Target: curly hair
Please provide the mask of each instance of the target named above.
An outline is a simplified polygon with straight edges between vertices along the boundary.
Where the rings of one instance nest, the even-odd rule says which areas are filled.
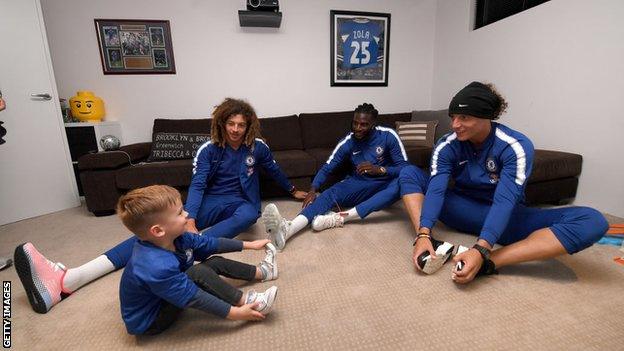
[[[213,113],[213,118],[211,132],[211,139],[213,143],[221,147],[224,147],[226,142],[226,123],[229,118],[241,114],[245,119],[247,124],[247,128],[244,135],[243,142],[246,146],[251,147],[254,143],[256,138],[261,138],[259,121],[255,111],[250,104],[243,100],[231,98],[226,98],[221,104],[216,107]]]
[[[489,88],[494,95],[496,95],[500,103],[498,108],[495,112],[495,116],[494,120],[499,119],[502,114],[505,113],[508,107],[508,103],[502,95],[496,88],[493,83],[482,83]]]

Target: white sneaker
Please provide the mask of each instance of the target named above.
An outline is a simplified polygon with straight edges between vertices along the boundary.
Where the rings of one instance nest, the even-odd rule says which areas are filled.
[[[446,262],[450,259],[454,249],[454,245],[450,243],[438,240],[431,238],[432,245],[435,251],[436,257],[435,259],[431,258],[431,257],[428,251],[423,252],[417,259],[418,264],[422,271],[427,274],[432,274],[439,270]]]
[[[314,218],[312,224],[312,229],[316,231],[320,231],[331,228],[338,227],[342,227],[344,224],[344,217],[339,213],[331,211],[324,215],[319,215]]]
[[[265,229],[269,237],[273,244],[277,246],[281,251],[285,247],[286,235],[290,222],[285,220],[280,214],[278,209],[275,204],[269,203],[265,208],[262,214],[262,218],[265,226]]]
[[[262,281],[266,281],[273,280],[277,279],[278,275],[278,269],[276,260],[277,252],[277,248],[271,243],[266,244],[266,256],[260,264],[261,269],[263,269],[267,273],[265,277]]]
[[[245,304],[249,304],[259,302],[259,303],[255,310],[263,314],[263,315],[267,315],[271,310],[273,306],[278,290],[277,286],[273,286],[261,293],[259,293],[254,290],[248,291],[245,300]]]

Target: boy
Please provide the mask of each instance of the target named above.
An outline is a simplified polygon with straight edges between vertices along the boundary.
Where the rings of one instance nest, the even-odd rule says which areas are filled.
[[[130,334],[157,334],[169,327],[183,308],[194,308],[233,320],[262,320],[270,311],[278,289],[275,285],[261,294],[251,290],[246,294],[223,281],[218,275],[245,280],[272,280],[277,278],[275,247],[266,240],[258,240],[250,242],[186,233],[187,215],[183,208],[179,192],[168,186],[156,185],[131,191],[120,199],[117,206],[117,212],[125,226],[140,239],[134,246],[132,256],[122,275],[120,286],[120,300],[123,319]],[[267,245],[267,256],[257,267],[216,256],[208,258],[211,254],[249,249],[259,250]],[[193,266],[195,260],[202,262]]]

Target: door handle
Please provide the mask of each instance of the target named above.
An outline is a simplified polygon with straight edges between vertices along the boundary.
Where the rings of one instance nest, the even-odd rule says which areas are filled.
[[[32,93],[31,96],[31,98],[38,99],[47,100],[51,100],[52,98],[53,97],[49,94],[47,93],[39,93],[41,94]]]

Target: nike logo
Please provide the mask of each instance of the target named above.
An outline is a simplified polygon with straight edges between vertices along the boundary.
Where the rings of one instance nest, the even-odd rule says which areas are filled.
[[[463,160],[465,161],[460,161],[459,164],[460,166],[468,162],[468,160]]]
[[[460,104],[457,106],[461,108],[464,107],[468,107],[468,105],[466,104]]]
[[[356,151],[351,154],[355,155],[358,154],[362,151]]]

